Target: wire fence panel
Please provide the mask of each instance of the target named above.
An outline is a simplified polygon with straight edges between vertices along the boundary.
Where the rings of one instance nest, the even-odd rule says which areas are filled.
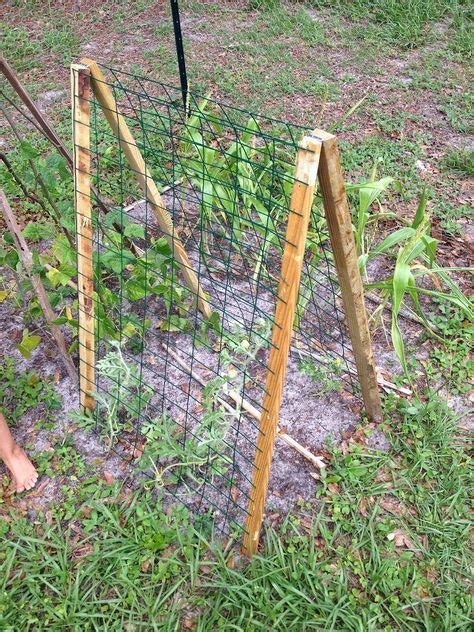
[[[115,106],[109,109],[107,123],[97,79],[90,100],[90,147],[92,195],[94,294],[96,349],[94,407],[95,429],[124,458],[134,460],[155,485],[185,503],[195,514],[211,517],[215,527],[225,533],[244,528],[251,494],[251,482],[264,397],[278,288],[292,193],[295,183],[295,158],[300,140],[311,131],[297,125],[260,116],[189,93],[189,115],[184,111],[180,89],[110,68],[101,67]],[[315,197],[312,207],[290,351],[291,359],[298,369],[337,387],[334,397],[358,398],[353,356],[344,321],[327,226],[320,199]],[[140,170],[129,154],[139,151],[145,162]]]

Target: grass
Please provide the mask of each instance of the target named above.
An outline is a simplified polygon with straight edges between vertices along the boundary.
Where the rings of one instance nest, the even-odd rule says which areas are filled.
[[[35,458],[42,475],[58,478],[59,500],[46,511],[26,510],[21,502],[11,503],[0,488],[0,629],[107,630],[347,630],[468,630],[472,607],[468,584],[471,561],[468,505],[473,476],[466,437],[456,417],[432,390],[406,400],[385,399],[386,426],[378,429],[363,423],[351,439],[331,448],[332,459],[313,501],[265,532],[265,549],[247,565],[230,547],[223,554],[206,521],[192,525],[186,511],[165,509],[160,498],[106,482],[97,474],[99,464],[87,465],[73,440],[58,438],[53,451],[41,451]],[[353,181],[368,177],[375,161],[381,174],[399,179],[409,195],[420,187],[416,159],[429,163],[431,146],[439,156],[438,134],[466,134],[472,127],[467,59],[472,49],[471,4],[457,0],[354,0],[350,2],[253,0],[241,5],[182,1],[188,70],[193,87],[204,92],[212,85],[230,102],[312,124],[324,102],[333,102],[327,117],[332,121],[339,106],[346,112],[367,90],[366,78],[386,79],[392,93],[380,96],[374,87],[362,108],[343,126],[341,148],[346,176]],[[131,13],[124,2],[106,4],[107,25],[102,14],[105,5],[91,5],[91,31],[61,9],[45,9],[48,23],[40,36],[35,29],[39,4],[17,2],[15,26],[6,27],[1,49],[35,93],[51,88],[51,73],[58,64],[67,87],[67,63],[94,31],[112,26],[114,63],[122,63],[132,33],[123,23]],[[435,346],[424,365],[410,359],[413,372],[423,370],[427,383],[455,398],[461,397],[472,374],[468,325],[457,313],[438,314],[429,316],[449,343]],[[132,11],[140,23],[132,43],[140,44],[132,62],[137,73],[152,72],[161,80],[177,82],[171,25],[144,15],[153,3],[143,0]],[[456,236],[468,210],[455,186],[435,177],[434,213],[443,231]],[[447,179],[472,175],[472,151],[448,151],[441,165]],[[52,113],[59,130],[69,143],[70,114],[61,102]],[[384,431],[390,445],[388,453],[371,449],[369,436]],[[420,104],[432,104],[444,113],[429,120],[442,126],[430,128]],[[39,402],[36,392],[24,400],[13,396],[11,410]],[[406,66],[384,75],[393,58]],[[35,426],[49,429],[50,413]],[[399,103],[412,97],[414,105],[400,108]]]
[[[474,175],[474,149],[451,149],[445,156],[444,163],[447,168],[457,173],[460,173],[464,175],[470,176]]]
[[[345,141],[340,142],[342,162],[345,172],[351,173],[354,179],[367,179],[374,164],[377,164],[377,173],[381,175],[389,174],[401,183],[408,192],[416,189],[418,185],[418,175],[415,162],[423,156],[423,138],[415,136],[411,139],[406,136],[396,140],[386,138],[382,135],[371,135],[359,141],[349,143]]]
[[[109,486],[90,476],[48,518],[38,515],[32,524],[20,514],[0,523],[5,545],[0,556],[0,624],[4,630],[14,625],[19,629],[156,629],[237,630],[368,629],[467,629],[469,617],[469,527],[468,500],[472,480],[466,440],[457,427],[457,419],[432,392],[426,402],[386,403],[386,414],[393,422],[386,428],[392,444],[390,453],[374,451],[362,440],[373,429],[361,426],[358,439],[333,450],[332,463],[318,490],[320,513],[303,506],[299,515],[287,518],[277,530],[267,529],[265,551],[248,564],[238,559],[229,547],[224,554],[205,528],[192,527],[185,512],[162,512],[159,501],[146,494]]]

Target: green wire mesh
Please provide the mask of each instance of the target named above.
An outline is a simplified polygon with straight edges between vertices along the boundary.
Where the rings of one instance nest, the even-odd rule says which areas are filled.
[[[97,340],[95,429],[124,459],[135,460],[152,485],[179,498],[196,515],[210,515],[216,528],[226,533],[245,524],[258,434],[258,419],[240,406],[240,397],[261,414],[282,255],[284,247],[298,142],[310,131],[303,127],[264,117],[190,93],[187,117],[177,88],[103,66],[109,86],[164,201],[213,311],[210,320],[203,319],[158,226],[151,206],[138,188],[132,171],[94,96],[91,100],[91,150],[93,186],[95,315]],[[320,199],[313,204],[290,358],[298,367],[327,375],[347,392],[355,393],[355,367],[340,305],[339,288]]]

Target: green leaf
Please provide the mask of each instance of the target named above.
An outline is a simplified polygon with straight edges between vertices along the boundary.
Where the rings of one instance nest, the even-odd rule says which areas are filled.
[[[40,155],[38,151],[27,141],[26,140],[20,143],[20,150],[23,155],[27,158],[32,160],[37,159]]]
[[[41,341],[41,337],[37,335],[30,335],[26,328],[23,333],[23,337],[21,342],[17,346],[17,348],[23,356],[28,360],[31,356],[31,352],[38,346]]]
[[[416,232],[413,228],[409,227],[406,227],[399,229],[389,235],[379,244],[367,255],[367,261],[373,258],[379,254],[388,252],[390,250],[397,244],[403,241],[410,239]]]
[[[186,331],[189,327],[189,322],[188,320],[177,315],[171,315],[168,319],[162,322],[161,327],[163,331],[175,332],[180,331]]]
[[[48,190],[53,191],[57,188],[57,184],[56,175],[55,171],[46,164],[40,170],[40,175],[45,185]]]
[[[48,270],[47,275],[48,278],[55,287],[58,285],[66,285],[71,278],[75,275],[76,271],[74,267],[70,266],[62,266],[61,270],[54,268]]]
[[[428,192],[425,186],[423,190],[417,209],[416,213],[411,226],[415,229],[422,223],[425,218],[425,214],[428,197]]]
[[[23,229],[22,233],[25,239],[30,239],[34,241],[38,241],[42,239],[50,239],[54,237],[56,230],[52,223],[47,223],[31,222]]]
[[[52,324],[57,325],[62,325],[67,323],[68,322],[68,318],[66,317],[59,317],[52,321]]]
[[[124,230],[124,234],[126,237],[133,238],[145,239],[145,231],[142,225],[132,223],[125,226]]]
[[[402,366],[403,370],[407,375],[407,371],[404,342],[398,324],[398,314],[406,291],[410,283],[413,278],[408,264],[403,259],[404,250],[400,249],[393,276],[392,285],[392,319],[391,334],[393,346]]]

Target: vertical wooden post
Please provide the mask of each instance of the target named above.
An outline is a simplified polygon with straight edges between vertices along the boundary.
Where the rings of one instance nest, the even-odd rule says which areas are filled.
[[[382,419],[381,402],[377,384],[377,379],[364,300],[362,281],[360,276],[350,213],[346,196],[336,137],[320,130],[312,132],[323,140],[318,175],[334,258],[342,294],[344,308],[366,412],[369,419],[375,421]]]
[[[297,153],[295,177],[286,232],[286,238],[276,305],[265,393],[261,417],[249,504],[244,537],[244,549],[247,555],[252,555],[257,550],[269,480],[270,470],[274,447],[289,351],[295,315],[308,227],[316,182],[321,145],[321,141],[315,137],[305,137],[301,143]]]
[[[73,153],[75,203],[78,262],[79,346],[79,366],[81,407],[92,411],[94,407],[95,369],[95,344],[93,286],[93,232],[91,208],[90,163],[90,104],[91,92],[89,67],[74,63],[71,67],[71,90],[73,137],[74,142]]]

